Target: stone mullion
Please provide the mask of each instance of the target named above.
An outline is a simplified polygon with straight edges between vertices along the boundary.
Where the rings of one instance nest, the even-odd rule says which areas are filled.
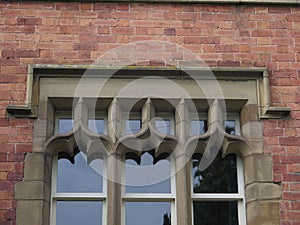
[[[73,111],[74,127],[81,126],[88,127],[88,114],[89,116],[88,108],[83,99],[84,98],[80,98],[77,103],[75,103],[73,107]]]
[[[176,168],[176,211],[177,223],[178,225],[183,224],[188,225],[192,225],[192,216],[191,191],[191,187],[190,182],[191,184],[190,175],[190,159],[185,155],[183,148],[181,154],[176,154],[175,158]]]
[[[223,127],[223,118],[221,105],[219,100],[216,99],[210,106],[209,110],[208,111],[208,127],[212,130],[214,130],[214,128],[219,127],[219,128]]]
[[[185,101],[186,100],[182,99],[176,107],[175,117],[176,129],[176,134],[179,140],[179,143],[173,155],[175,155],[175,159],[176,195],[176,212],[177,224],[192,225],[191,215],[192,217],[191,208],[191,201],[190,171],[189,167],[190,163],[190,158],[187,154],[184,148],[182,147],[187,139],[189,134],[188,129],[188,125],[189,121],[188,116],[188,112]]]
[[[122,166],[123,168],[122,158],[119,154],[115,153],[113,153],[108,155],[107,160],[107,202],[106,200],[107,208],[107,224],[112,225],[121,225],[122,202]]]
[[[176,135],[179,139],[180,140],[179,142],[183,144],[185,143],[189,136],[189,127],[190,122],[187,104],[186,103],[184,99],[181,99],[180,103],[176,106],[175,119]]]
[[[121,108],[116,98],[115,97],[110,105],[109,104],[108,111],[108,135],[115,143],[120,136],[121,138],[122,130],[122,113]]]
[[[152,121],[155,116],[155,109],[153,104],[150,98],[149,97],[143,106],[142,109],[142,129],[146,129],[149,125],[149,123],[154,122]],[[152,125],[154,125],[153,123]]]

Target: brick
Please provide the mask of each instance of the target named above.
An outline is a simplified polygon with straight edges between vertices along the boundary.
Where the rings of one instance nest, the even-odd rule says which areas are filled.
[[[252,37],[272,37],[274,36],[274,32],[271,30],[265,29],[261,29],[259,30],[253,30],[251,33]]]
[[[59,2],[57,3],[56,4],[56,9],[59,10],[79,10],[79,3],[69,2]]]
[[[286,20],[290,22],[300,22],[300,12],[299,14],[295,13],[294,14],[288,15],[286,16]]]
[[[274,6],[272,6],[268,8],[268,12],[271,13],[284,13],[288,14],[291,13],[291,7],[286,7],[276,6],[278,7]]]
[[[8,209],[12,208],[12,202],[8,200],[0,200],[0,209]]]
[[[279,144],[281,145],[285,145],[289,146],[298,145],[300,144],[300,138],[296,137],[287,137],[285,138],[280,138],[279,140]]]
[[[17,20],[17,24],[20,25],[41,25],[42,23],[42,19],[40,18],[18,18]]]
[[[22,58],[38,58],[40,54],[40,51],[38,50],[16,50],[16,56]]]

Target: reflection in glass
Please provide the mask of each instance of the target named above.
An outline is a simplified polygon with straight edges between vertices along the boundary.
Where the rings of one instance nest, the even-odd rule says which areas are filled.
[[[171,225],[171,203],[169,202],[126,202],[125,206],[126,214],[126,225]]]
[[[191,136],[202,134],[204,134],[207,130],[207,121],[205,120],[192,120],[191,123]]]
[[[235,126],[235,121],[233,120],[227,120],[229,121],[225,121],[225,129],[226,133],[233,135],[237,134],[236,133]]]
[[[160,118],[155,120],[155,126],[158,131],[163,134],[169,134],[167,135],[171,134],[171,123],[170,119],[164,119]]]
[[[100,159],[95,159],[88,165],[86,160],[86,156],[82,153],[78,153],[75,157],[75,162],[73,165],[68,159],[59,159],[58,162],[57,187],[57,192],[102,192],[103,186],[103,180],[102,176],[103,168],[103,161]]]
[[[98,134],[104,134],[104,127],[105,127],[104,123],[104,119],[89,119],[88,122],[88,126],[91,131]]]
[[[71,131],[73,128],[73,120],[71,118],[67,118],[65,119],[59,119],[59,126],[58,133],[65,133]]]
[[[102,202],[98,201],[58,201],[56,207],[56,225],[86,225],[84,224],[93,225],[101,225],[102,223]]]
[[[153,157],[148,153],[144,153],[141,159],[141,164],[139,165],[133,160],[126,160],[126,192],[129,193],[170,193],[171,191],[170,166],[170,162],[167,160],[162,160],[158,161],[154,166],[153,163]]]
[[[141,128],[141,120],[137,119],[128,119],[130,120],[126,120],[125,125],[125,134],[136,134]]]
[[[228,155],[223,159],[220,152],[209,167],[203,171],[199,171],[199,166],[201,159],[201,155],[198,157],[193,159],[193,168],[192,172],[193,180],[193,187],[194,193],[238,193],[237,176],[236,156],[233,154]]]
[[[206,201],[194,201],[193,203],[194,215],[194,225],[238,225],[238,215],[237,202],[235,201],[210,201],[212,202]]]

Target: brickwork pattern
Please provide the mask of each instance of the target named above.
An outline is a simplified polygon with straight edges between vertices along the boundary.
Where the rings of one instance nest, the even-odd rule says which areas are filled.
[[[6,118],[6,106],[10,104],[23,105],[25,100],[27,68],[28,64],[89,64],[106,52],[125,43],[142,40],[161,40],[180,44],[196,53],[210,66],[229,67],[267,67],[270,73],[271,95],[272,102],[277,106],[287,106],[292,109],[290,120],[268,120],[263,123],[265,147],[265,153],[272,155],[274,182],[281,183],[283,191],[281,206],[281,225],[300,225],[300,99],[299,95],[300,89],[300,8],[296,6],[219,5],[169,4],[74,3],[28,2],[0,2],[0,131],[0,225],[14,225],[16,221],[15,216],[16,204],[13,191],[15,183],[23,179],[23,162],[25,154],[32,151],[32,138],[33,122],[26,119]],[[167,49],[157,49],[157,55],[161,58],[168,53]],[[183,60],[185,56],[178,53],[177,58]],[[144,46],[140,46],[141,54]],[[127,55],[119,55],[125,59]]]

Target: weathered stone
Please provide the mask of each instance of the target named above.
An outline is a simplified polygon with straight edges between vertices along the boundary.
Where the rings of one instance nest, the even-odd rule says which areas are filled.
[[[240,120],[242,125],[247,123],[249,122],[258,121],[259,119],[258,110],[258,106],[255,104],[248,104],[242,108],[241,113]]]
[[[35,180],[39,181],[44,180],[50,182],[51,180],[51,157],[46,155],[45,153],[30,153],[26,155],[25,159],[24,180],[31,181],[31,180],[35,181]]]
[[[43,200],[50,201],[50,184],[42,181],[24,181],[16,184],[15,194],[15,198],[19,200]]]
[[[260,202],[254,202],[247,204],[247,225],[279,225],[280,223],[279,203],[278,202],[270,201],[262,201]]]
[[[246,188],[246,198],[247,202],[250,202],[260,200],[271,200],[280,199],[281,197],[282,192],[281,190],[281,186],[271,183],[255,183],[248,185]]]
[[[249,184],[255,182],[261,181],[270,182],[273,180],[272,167],[272,160],[270,155],[257,154],[246,157],[244,160],[245,181],[245,184]]]

